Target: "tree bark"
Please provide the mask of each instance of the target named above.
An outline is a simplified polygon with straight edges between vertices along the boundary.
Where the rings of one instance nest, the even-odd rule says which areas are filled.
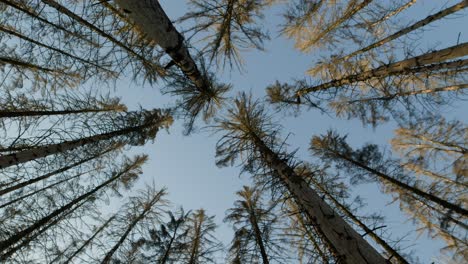
[[[254,231],[257,244],[259,247],[262,258],[263,264],[269,264],[269,261],[263,241],[262,234],[258,225],[257,218],[255,214],[254,208],[251,207],[250,201],[248,201],[249,203],[249,215],[250,215],[249,219]]]
[[[71,150],[90,144],[105,140],[108,140],[115,137],[125,135],[132,132],[136,132],[140,131],[146,127],[153,125],[150,121],[148,124],[132,127],[126,128],[119,130],[75,140],[62,142],[63,143],[52,144],[18,152],[11,154],[0,156],[0,169],[2,169],[15,165],[56,154]]]
[[[116,0],[115,2],[127,13],[129,17],[134,23],[137,28],[151,40],[155,42],[167,52],[174,62],[193,83],[199,91],[203,91],[207,90],[207,82],[200,72],[195,62],[192,58],[184,42],[183,36],[177,31],[157,0],[142,0],[138,1],[128,0]]]
[[[326,239],[339,254],[338,259],[341,263],[351,264],[374,263],[389,263],[348,224],[337,214],[333,210],[329,205],[324,202],[316,192],[312,190],[308,184],[301,177],[295,173],[293,169],[275,153],[259,138],[255,134],[253,142],[262,154],[264,161],[268,163],[281,179],[298,204],[305,212],[312,224],[321,229]]]
[[[368,80],[374,78],[381,78],[394,75],[407,74],[431,70],[438,70],[449,67],[459,67],[467,65],[467,60],[461,60],[452,62],[440,63],[445,61],[468,55],[468,43],[463,43],[448,48],[427,53],[422,55],[392,63],[381,66],[375,69],[356,74],[351,75],[325,83],[316,86],[304,88],[297,91],[297,96],[302,96],[309,93],[326,90],[331,88]]]
[[[360,220],[347,208],[341,203],[332,196],[332,195],[312,177],[310,178],[316,187],[320,189],[320,191],[324,193],[333,203],[338,208],[348,217],[360,227],[365,233],[365,234],[370,236],[375,242],[381,246],[390,254],[390,258],[396,258],[399,264],[410,264],[403,257],[384,240],[365,224]]]

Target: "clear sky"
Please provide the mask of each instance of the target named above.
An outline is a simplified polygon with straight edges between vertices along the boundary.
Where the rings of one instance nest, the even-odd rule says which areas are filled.
[[[141,187],[145,182],[168,187],[171,201],[177,206],[182,205],[187,209],[205,208],[209,214],[216,215],[216,221],[220,226],[216,236],[227,246],[232,237],[231,227],[222,223],[226,209],[230,208],[236,198],[234,194],[244,185],[249,183],[249,175],[239,176],[239,168],[216,168],[215,163],[215,147],[218,137],[210,132],[197,133],[187,137],[183,136],[180,120],[170,128],[170,133],[160,132],[154,143],[137,149],[133,152],[143,152],[149,154],[150,160],[144,167],[144,178],[136,187]],[[272,40],[266,42],[266,52],[251,51],[243,54],[245,61],[245,72],[241,73],[235,70],[218,74],[222,81],[233,84],[233,95],[240,91],[251,91],[258,98],[265,97],[265,87],[276,80],[288,81],[305,77],[305,72],[313,63],[317,53],[303,54],[295,51],[291,41],[279,36],[277,25],[281,23],[280,9],[284,6],[278,6],[268,12],[264,24],[271,34]],[[371,142],[386,145],[392,136],[394,125],[390,123],[375,129],[363,127],[358,120],[342,120],[323,115],[316,111],[304,112],[297,117],[289,116],[278,116],[284,128],[283,135],[290,134],[288,141],[291,150],[299,148],[299,156],[303,161],[312,160],[307,148],[311,137],[332,128],[349,135],[350,143],[354,146],[360,146],[367,142]],[[465,10],[441,23],[435,23],[415,42],[419,43],[416,47],[422,51],[429,47],[443,48],[455,44],[461,31],[460,42],[466,42],[468,38],[468,17]],[[366,198],[368,212],[382,212],[387,218],[387,225],[396,237],[408,234],[414,227],[409,219],[402,217],[397,205],[385,206],[391,198],[380,194],[376,186],[362,186],[355,189],[358,194]],[[132,108],[141,105],[146,108],[157,108],[169,106],[174,98],[165,97],[160,94],[158,85],[140,87],[123,79],[116,88],[116,93]],[[417,4],[401,16],[401,20],[408,24],[458,1],[419,0]],[[439,255],[439,249],[443,244],[432,241],[424,235],[414,242],[412,234],[404,244],[414,250],[423,263],[429,263],[433,257]],[[175,19],[187,11],[184,0],[160,0],[170,18]],[[446,116],[455,117],[467,122],[468,110],[466,103],[459,102],[453,109],[444,109]]]

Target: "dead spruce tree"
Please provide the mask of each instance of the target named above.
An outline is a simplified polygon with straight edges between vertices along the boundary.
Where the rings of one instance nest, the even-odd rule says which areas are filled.
[[[220,131],[225,131],[217,146],[218,166],[231,164],[241,156],[244,169],[253,172],[264,170],[271,173],[272,181],[286,189],[304,212],[311,223],[320,229],[329,247],[333,248],[337,259],[346,263],[360,263],[365,261],[375,263],[386,263],[387,261],[329,206],[320,197],[301,177],[295,173],[294,169],[288,161],[288,154],[278,149],[281,144],[278,137],[278,128],[273,125],[263,106],[258,102],[252,100],[247,94],[241,94],[235,101],[234,107],[228,111],[228,117],[219,121],[217,126]]]
[[[278,233],[280,219],[276,217],[273,211],[275,204],[269,205],[264,202],[264,198],[260,190],[246,186],[241,190],[236,193],[239,199],[234,202],[234,207],[228,210],[224,221],[232,224],[234,229],[234,234],[229,251],[229,259],[230,263],[262,263],[267,264],[272,262],[284,260],[286,253],[286,249],[281,246],[281,240]]]
[[[418,180],[406,171],[399,161],[389,158],[385,158],[376,145],[366,144],[362,149],[354,150],[346,143],[345,138],[333,132],[329,133],[320,137],[316,136],[311,140],[311,149],[314,154],[325,160],[333,161],[342,168],[346,168],[352,178],[351,181],[355,183],[372,181],[380,183],[384,192],[396,195],[402,209],[408,213],[424,227],[423,230],[430,232],[435,231],[435,235],[447,241],[448,248],[459,256],[464,257],[464,251],[467,246],[463,238],[466,234],[466,218],[468,214],[463,196],[458,192],[447,192],[447,188],[442,184],[427,183],[426,181]]]
[[[113,140],[121,140],[122,143],[130,145],[142,145],[148,140],[154,139],[160,128],[168,127],[172,122],[172,118],[167,111],[161,110],[154,110],[152,111],[146,111],[122,113],[114,117],[100,125],[101,133],[58,143],[37,147],[30,149],[16,152],[12,154],[5,155],[0,157],[0,167],[1,169],[42,158],[52,155],[74,150],[84,146],[102,141]]]
[[[38,237],[52,228],[57,228],[57,224],[73,213],[87,203],[95,203],[105,190],[117,190],[122,187],[128,188],[132,182],[136,180],[141,172],[140,166],[147,160],[147,156],[138,156],[131,160],[128,159],[124,161],[121,167],[111,168],[108,175],[98,185],[86,188],[86,192],[79,194],[70,200],[62,202],[57,201],[57,204],[64,204],[46,213],[42,212],[42,216],[35,219],[28,219],[28,217],[24,217],[25,223],[12,228],[19,228],[13,234],[2,239],[0,243],[0,258],[4,261],[9,258],[19,250],[23,249]],[[81,220],[84,217],[83,212],[79,215]],[[6,233],[1,236],[5,237]]]

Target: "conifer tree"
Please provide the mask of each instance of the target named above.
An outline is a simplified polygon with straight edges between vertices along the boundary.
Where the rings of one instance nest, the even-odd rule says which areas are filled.
[[[274,126],[260,103],[253,100],[245,94],[241,94],[235,101],[235,107],[229,110],[228,118],[220,120],[218,128],[226,133],[217,144],[218,165],[227,165],[232,163],[241,155],[244,169],[255,173],[263,170],[268,172],[273,178],[270,182],[276,183],[276,186],[281,186],[287,190],[307,216],[309,221],[321,231],[329,246],[337,253],[336,258],[351,263],[360,263],[364,261],[386,263],[385,259],[373,248],[337,214],[320,197],[302,178],[294,172],[294,168],[288,163],[290,155],[277,149],[278,139],[278,127]]]
[[[255,263],[260,262],[265,264],[281,260],[284,256],[286,250],[281,246],[280,241],[277,232],[280,220],[273,214],[274,205],[264,205],[261,191],[244,185],[243,190],[236,192],[239,199],[234,202],[234,208],[229,209],[224,220],[233,224],[235,233],[231,244],[230,253],[230,263]]]

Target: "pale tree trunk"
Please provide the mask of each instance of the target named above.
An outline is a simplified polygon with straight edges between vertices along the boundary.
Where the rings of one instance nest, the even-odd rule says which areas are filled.
[[[468,1],[464,0],[459,3],[445,9],[435,14],[429,16],[389,36],[359,50],[353,52],[343,57],[331,60],[335,63],[341,61],[346,61],[353,57],[357,56],[375,48],[379,47],[396,39],[413,31],[425,26],[442,18],[449,15],[461,10],[468,6]]]
[[[188,49],[184,43],[184,38],[176,29],[162,8],[157,0],[142,0],[138,1],[130,0],[115,0],[119,7],[125,11],[138,29],[149,39],[153,41],[166,51],[173,61],[192,82],[199,91],[203,91],[207,89],[207,84],[205,79],[200,72],[195,62],[189,53]]]
[[[322,230],[324,236],[330,247],[335,248],[338,254],[337,259],[341,263],[351,264],[374,263],[389,263],[366,241],[327,204],[320,197],[304,180],[303,178],[296,174],[292,168],[266,145],[260,138],[254,136],[254,143],[259,150],[265,162],[268,163],[281,179],[302,210],[304,211],[313,225]]]
[[[438,70],[449,67],[451,68],[456,67],[461,67],[467,64],[467,60],[461,60],[452,62],[440,63],[445,61],[468,55],[468,43],[464,43],[447,48],[431,52],[418,56],[381,66],[375,69],[333,80],[316,86],[304,88],[297,91],[297,96],[302,96],[306,94],[318,91],[327,90],[327,89],[364,81],[374,78],[381,78],[394,75],[406,74],[425,71]]]
[[[166,191],[162,190],[160,191],[154,195],[151,201],[143,206],[143,210],[137,217],[132,220],[116,244],[107,252],[105,256],[101,262],[101,264],[108,264],[111,262],[112,258],[115,253],[125,241],[128,236],[138,223],[143,220],[150,211],[155,204],[160,201],[165,192]]]
[[[136,132],[150,125],[145,125],[127,128],[107,133],[97,135],[75,140],[54,144],[47,145],[2,156],[0,156],[0,170],[11,166],[16,165],[37,159],[60,153],[71,150],[94,143],[105,140],[108,140],[118,136],[121,136],[132,132]]]
[[[117,46],[128,52],[131,56],[135,57],[140,60],[143,64],[147,65],[159,74],[161,75],[165,75],[164,69],[160,66],[151,61],[147,60],[144,56],[139,54],[125,44],[118,40],[114,37],[100,29],[96,26],[85,20],[64,6],[53,0],[40,0],[45,4],[55,9],[59,12],[71,18],[81,24],[87,27],[98,34],[107,39]]]
[[[366,235],[369,235],[372,239],[389,253],[390,259],[394,258],[401,264],[410,264],[403,257],[384,240],[379,236],[370,228],[360,220],[345,206],[337,200],[319,183],[312,177],[310,178],[314,185],[332,201],[335,206],[339,209],[357,225],[364,231]]]
[[[413,193],[421,197],[437,204],[443,207],[453,211],[465,217],[468,217],[468,211],[462,207],[440,198],[432,194],[423,191],[415,187],[411,186],[372,168],[371,168],[364,164],[340,153],[335,151],[331,151],[339,158],[345,160],[360,168],[365,170],[375,175],[383,181],[398,187],[408,192]]]
[[[63,264],[67,264],[76,256],[81,253],[83,249],[87,247],[106,227],[115,219],[116,215],[114,215],[111,217],[102,225],[95,231],[91,237],[90,237],[76,250],[63,262]]]
[[[82,202],[117,180],[133,168],[131,165],[124,170],[118,173],[114,176],[105,181],[90,191],[83,194],[73,200],[67,204],[54,211],[48,215],[40,219],[30,226],[16,233],[12,236],[5,240],[0,242],[0,252],[1,252],[9,248],[13,249],[5,252],[0,256],[0,260],[4,260],[20,248],[19,246],[11,247],[15,244],[21,241],[23,238],[33,236],[36,231],[43,226],[47,225],[51,221],[56,217],[60,218],[60,214],[61,216],[71,209],[76,205]]]

